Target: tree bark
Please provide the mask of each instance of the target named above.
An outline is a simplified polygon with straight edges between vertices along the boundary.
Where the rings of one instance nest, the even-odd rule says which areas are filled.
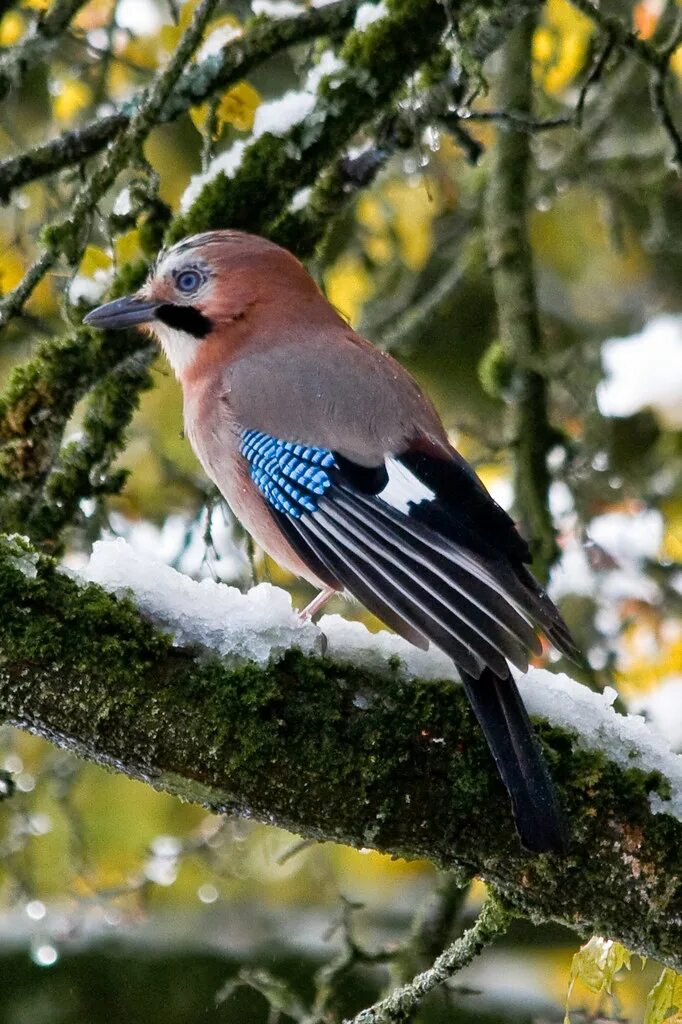
[[[280,662],[264,668],[251,663],[234,667],[206,650],[181,649],[141,616],[131,601],[116,599],[96,586],[78,584],[22,541],[0,539],[0,713],[4,720],[71,749],[83,757],[220,812],[238,813],[315,838],[374,848],[404,858],[425,858],[468,877],[475,874],[494,884],[512,907],[535,920],[560,922],[582,934],[601,933],[679,970],[682,966],[682,823],[665,814],[652,814],[647,795],[653,790],[665,796],[666,780],[616,766],[601,753],[577,750],[572,733],[540,722],[539,733],[571,825],[571,855],[567,860],[526,854],[518,845],[504,791],[462,691],[452,683],[405,679],[390,664],[382,674],[290,651]]]

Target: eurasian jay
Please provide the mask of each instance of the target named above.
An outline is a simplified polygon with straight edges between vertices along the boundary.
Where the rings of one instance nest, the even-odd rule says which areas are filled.
[[[435,409],[409,374],[392,358],[355,333],[327,301],[302,265],[287,251],[264,238],[225,229],[187,238],[161,254],[146,284],[136,294],[100,306],[85,317],[86,324],[107,329],[143,325],[156,335],[183,389],[186,433],[201,463],[256,542],[280,564],[320,589],[307,612],[313,614],[333,593],[346,590],[403,637],[425,649],[430,641],[452,658],[509,793],[520,840],[530,851],[565,853],[567,836],[551,779],[508,664],[527,670],[529,652],[540,653],[539,630],[569,658],[578,653],[560,614],[528,570],[529,550],[506,512],[497,505],[469,465],[451,445]]]

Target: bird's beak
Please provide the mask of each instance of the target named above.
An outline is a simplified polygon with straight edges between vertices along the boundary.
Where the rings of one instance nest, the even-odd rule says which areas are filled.
[[[92,310],[84,318],[83,323],[92,327],[110,329],[123,329],[138,325],[147,323],[154,320],[160,304],[158,301],[139,299],[133,296],[126,296],[107,303]]]

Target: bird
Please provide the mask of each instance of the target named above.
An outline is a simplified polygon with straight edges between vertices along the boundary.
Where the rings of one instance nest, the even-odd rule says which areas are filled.
[[[317,587],[318,594],[302,614],[311,617],[334,593],[349,593],[403,638],[425,650],[431,642],[453,660],[511,801],[512,814],[522,846],[532,853],[568,854],[567,828],[552,779],[511,670],[527,671],[530,656],[542,652],[541,634],[566,657],[578,659],[578,651],[558,610],[530,572],[530,549],[507,512],[496,503],[470,465],[453,446],[432,403],[401,364],[354,331],[327,299],[300,260],[268,238],[225,228],[188,237],[160,253],[144,285],[135,293],[101,305],[85,315],[84,324],[108,330],[135,327],[155,335],[183,389],[185,432],[203,468],[257,544],[279,564]]]

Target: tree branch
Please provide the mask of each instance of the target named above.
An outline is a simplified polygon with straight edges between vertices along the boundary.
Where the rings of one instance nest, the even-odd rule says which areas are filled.
[[[486,901],[474,925],[440,954],[431,967],[415,977],[412,981],[392,991],[388,997],[362,1011],[354,1017],[350,1024],[387,1024],[404,1021],[416,1010],[423,998],[466,966],[508,928],[509,916],[497,898],[491,894]]]
[[[86,0],[57,0],[37,19],[34,30],[26,38],[4,52],[0,57],[0,100],[5,98],[12,87],[18,85],[28,70],[46,57],[59,46],[62,35],[79,9],[85,5]]]
[[[325,7],[312,9],[294,17],[278,20],[255,19],[247,25],[243,36],[229,43],[220,52],[188,68],[179,80],[160,112],[157,124],[164,124],[176,119],[191,108],[239,81],[255,68],[285,48],[350,27],[358,0],[341,0]],[[0,163],[0,201],[7,202],[13,189],[64,168],[78,164],[100,152],[119,132],[126,129],[144,97],[144,90],[116,112],[94,120],[80,128],[65,132],[56,138]]]
[[[371,25],[367,31],[351,33],[344,49],[348,67],[334,90],[322,90],[318,105],[308,121],[316,126],[314,132],[299,124],[281,138],[266,134],[247,149],[237,176],[228,180],[222,173],[207,185],[187,213],[175,219],[168,234],[174,240],[189,232],[226,225],[266,233],[277,240],[276,223],[297,189],[313,181],[340,152],[363,122],[375,116],[382,104],[387,104],[411,70],[415,70],[437,45],[446,21],[443,8],[434,0],[394,0],[392,13]],[[0,524],[7,530],[24,529],[58,455],[63,429],[77,402],[103,377],[136,352],[151,348],[135,332],[94,337],[92,331],[82,329],[63,339],[42,344],[35,359],[15,373],[0,404],[0,480],[7,482],[0,496]],[[124,268],[113,285],[113,295],[138,288],[147,272],[145,264]],[[316,233],[308,224],[303,242],[310,247],[319,238],[327,221],[320,215]],[[298,256],[310,255],[296,246]]]
[[[88,178],[78,192],[67,217],[58,223],[50,225],[43,232],[44,250],[19,284],[0,301],[0,328],[4,327],[21,308],[45,273],[55,264],[60,254],[65,253],[70,263],[77,266],[87,245],[87,230],[97,203],[108,190],[131,157],[136,156],[139,148],[156,123],[159,113],[167,101],[178,79],[200,40],[217,0],[201,0],[186,31],[166,68],[157,76],[131,120],[125,132],[117,137],[106,153],[106,158]]]
[[[511,368],[510,398],[515,506],[525,535],[530,542],[537,574],[545,579],[558,551],[548,500],[550,481],[547,460],[548,451],[557,440],[547,413],[547,386],[545,378],[536,368],[543,356],[543,344],[538,312],[527,218],[531,161],[530,139],[527,131],[510,124],[499,127],[493,152],[484,206],[488,261],[491,268],[498,313],[500,343]],[[532,118],[531,46],[536,17],[528,16],[509,39],[503,51],[498,90],[518,116]]]
[[[506,796],[462,691],[453,683],[405,679],[389,667],[378,672],[291,652],[270,667],[229,665],[209,651],[178,648],[141,616],[129,601],[116,600],[94,585],[81,586],[18,541],[0,540],[0,712],[4,720],[69,748],[84,757],[218,811],[245,814],[317,839],[329,839],[407,857],[423,857],[468,877],[475,873],[496,886],[511,909],[534,919],[558,921],[581,933],[599,932],[679,970],[682,966],[682,823],[666,814],[652,814],[648,796],[653,789],[665,795],[666,781],[637,770],[619,768],[599,751],[577,750],[571,732],[541,723],[539,732],[571,826],[571,858],[533,857],[519,849]]]
[[[682,42],[682,21],[678,10],[673,29],[665,43],[658,48],[652,40],[644,39],[630,30],[619,18],[606,13],[592,0],[571,0],[572,4],[604,30],[612,41],[624,51],[633,55],[649,69],[652,107],[671,144],[674,164],[678,174],[682,176],[682,134],[676,124],[669,106],[666,90],[671,78],[675,89],[674,76],[670,76],[670,59]],[[663,14],[658,23],[665,21]]]

